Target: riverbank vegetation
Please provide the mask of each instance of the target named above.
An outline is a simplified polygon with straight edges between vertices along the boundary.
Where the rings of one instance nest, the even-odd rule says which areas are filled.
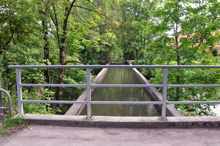
[[[219,65],[220,61],[219,55],[220,31],[220,2],[217,0],[198,0],[196,1],[188,0],[82,0],[0,0],[0,84],[4,88],[10,90],[15,100],[15,71],[6,67],[11,64],[90,64],[123,63],[127,60],[134,60],[134,64],[178,64],[176,65],[194,64]],[[23,76],[22,81],[28,83],[79,83],[84,82],[85,70],[32,70],[23,71]],[[188,69],[184,70],[171,70],[169,74],[169,83],[220,83],[220,70],[214,69],[209,70],[199,69]],[[76,98],[83,90],[75,88],[67,89],[36,88],[38,89],[26,88],[23,94],[24,98],[40,99],[63,99],[68,100]],[[169,91],[169,96],[170,100],[204,100],[219,99],[218,89],[183,89],[177,88]],[[42,113],[63,113],[67,107],[54,108],[54,105],[28,105],[24,107],[27,112]],[[192,106],[177,106],[188,115],[198,115],[211,114],[209,105],[194,105]],[[161,83],[161,70],[142,70],[142,73],[153,83]]]

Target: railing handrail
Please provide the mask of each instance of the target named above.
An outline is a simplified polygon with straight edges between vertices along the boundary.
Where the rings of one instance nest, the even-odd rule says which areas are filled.
[[[7,67],[12,68],[85,68],[83,69],[90,68],[90,69],[97,68],[220,68],[220,65],[85,65],[81,64],[83,65],[10,65]]]

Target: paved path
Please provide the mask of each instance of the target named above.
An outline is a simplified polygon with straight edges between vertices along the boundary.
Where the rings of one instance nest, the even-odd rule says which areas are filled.
[[[13,135],[7,138],[5,138],[3,142],[0,142],[0,146],[220,146],[220,129],[125,129],[103,128],[87,128],[65,127],[43,126],[31,126],[28,128],[24,129]]]

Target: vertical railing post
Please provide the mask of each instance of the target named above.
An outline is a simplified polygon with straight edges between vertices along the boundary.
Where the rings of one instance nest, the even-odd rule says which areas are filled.
[[[22,99],[23,101],[22,93],[21,78],[22,73],[21,69],[17,68],[16,69],[16,95],[18,99],[17,98],[18,104],[18,111],[20,115],[23,115],[24,113],[23,103]]]
[[[162,102],[162,109],[161,113],[162,111],[161,116],[162,120],[167,120],[166,113],[167,113],[166,109],[167,111],[167,100],[168,86],[168,68],[163,68],[163,89],[162,93],[163,97]]]
[[[87,119],[90,119],[92,115],[91,99],[91,70],[89,67],[87,70],[86,79],[87,85],[86,89],[87,93]]]

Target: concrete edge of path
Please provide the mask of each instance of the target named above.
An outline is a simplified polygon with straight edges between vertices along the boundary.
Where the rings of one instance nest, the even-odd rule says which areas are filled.
[[[220,117],[208,117],[210,116],[204,117],[168,117],[166,121],[162,121],[160,117],[122,117],[100,116],[94,116],[90,119],[87,119],[86,116],[74,116],[52,115],[37,115],[25,114],[23,117],[25,121],[29,124],[38,125],[49,125],[73,127],[95,127],[126,128],[220,128]]]

